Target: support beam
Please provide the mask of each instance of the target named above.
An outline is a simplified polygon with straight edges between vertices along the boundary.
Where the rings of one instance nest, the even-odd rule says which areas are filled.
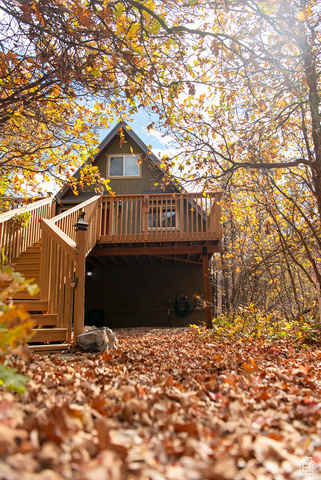
[[[177,261],[191,264],[201,265],[203,263],[199,262],[186,259],[183,259],[175,257],[162,255],[158,255],[156,256],[162,259]]]
[[[100,261],[99,260],[99,259],[91,257],[87,257],[87,259],[90,265],[92,265],[94,267],[101,267],[102,265]]]
[[[139,247],[114,247],[110,248],[106,247],[102,248],[98,248],[91,251],[90,256],[98,257],[103,256],[125,256],[150,255],[154,256],[163,255],[190,254],[201,254],[204,247],[201,245],[182,245],[184,246],[178,245],[169,246],[165,246],[155,247],[151,246]],[[221,245],[209,245],[206,247],[209,256],[216,252],[221,252]]]
[[[210,329],[213,328],[212,317],[211,295],[210,292],[210,282],[209,269],[208,252],[207,247],[202,247],[202,269],[203,275],[204,295],[204,299],[206,303],[205,310],[205,314],[206,328]]]
[[[85,283],[86,261],[86,225],[81,225],[80,218],[76,225],[76,242],[78,250],[78,258],[76,262],[76,274],[77,284],[75,290],[75,300],[74,323],[74,343],[76,343],[77,335],[83,333],[84,329],[85,303]]]
[[[101,258],[101,263],[105,266],[103,267],[108,267],[111,265],[107,262],[111,261],[114,266],[119,267],[119,261],[117,261],[115,257],[111,257],[107,258],[108,257],[104,258],[105,257]]]

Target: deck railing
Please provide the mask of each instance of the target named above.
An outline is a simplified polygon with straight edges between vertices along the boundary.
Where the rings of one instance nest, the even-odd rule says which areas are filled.
[[[41,236],[40,221],[39,223],[40,218],[52,218],[52,197],[48,197],[43,199],[19,208],[4,213],[0,215],[0,246],[2,253],[0,260],[0,264],[4,264],[11,263],[14,258],[17,257],[29,247],[33,245],[40,240]],[[30,212],[30,218],[27,226],[20,228],[17,221],[19,215],[26,212]]]
[[[221,193],[206,194],[198,193],[172,194],[165,194],[131,195],[103,196],[101,207],[101,224],[100,241],[106,243],[153,241],[205,240],[220,240],[221,236],[220,213],[220,207],[219,202]]]

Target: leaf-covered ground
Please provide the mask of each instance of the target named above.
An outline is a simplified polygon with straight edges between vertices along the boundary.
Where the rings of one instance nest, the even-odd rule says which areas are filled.
[[[240,480],[321,478],[321,352],[315,348],[299,348],[285,340],[274,343],[254,341],[225,343],[221,340],[205,340],[193,329],[151,329],[117,330],[118,348],[103,354],[35,355],[28,361],[19,361],[19,371],[31,378],[25,393],[19,396],[0,389],[0,480],[7,480],[126,480],[224,480]]]

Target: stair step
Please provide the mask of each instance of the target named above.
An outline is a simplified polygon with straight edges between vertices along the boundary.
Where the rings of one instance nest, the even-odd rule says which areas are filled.
[[[21,253],[20,256],[14,258],[17,260],[18,260],[25,257],[32,256],[40,256],[41,252],[39,248],[36,249],[32,249],[31,247],[26,251]]]
[[[25,257],[32,256],[40,256],[41,253],[40,248],[35,248],[29,247],[29,249],[27,251],[23,252],[17,257],[14,258],[17,260],[18,260]]]
[[[27,272],[19,271],[20,274],[27,280],[33,280],[33,283],[37,283],[36,280],[39,280],[39,273],[33,272]]]
[[[18,263],[25,260],[39,259],[41,256],[40,252],[34,252],[28,253],[30,252],[24,252],[18,257],[14,257],[12,260],[13,263]]]
[[[19,264],[21,265],[14,265],[13,267],[15,271],[22,273],[31,273],[39,276],[40,272],[40,267],[38,266],[27,265],[23,265]]]
[[[14,266],[27,265],[31,265],[36,264],[38,267],[39,269],[40,256],[36,256],[38,257],[32,257],[20,258],[19,261],[16,261],[14,262]]]
[[[14,300],[21,301],[29,300],[31,301],[36,300],[40,300],[40,293],[38,292],[37,294],[33,295],[31,295],[27,292],[17,292],[13,297]]]
[[[33,321],[35,325],[40,326],[56,326],[57,322],[57,315],[55,314],[31,314],[30,317]]]
[[[18,272],[27,280],[32,280],[34,284],[35,283],[39,283],[39,272],[25,272],[21,270],[15,270]]]
[[[32,284],[38,284],[38,286],[40,282],[39,279],[39,275],[38,277],[35,275],[26,275],[22,272],[18,272],[25,278],[25,280],[31,281]]]
[[[38,256],[38,258],[41,254],[40,249],[36,249],[32,250],[28,249],[30,250],[23,252],[17,257],[15,257],[16,262],[22,258],[26,258],[34,256]]]
[[[13,299],[13,304],[23,303],[26,307],[35,326],[33,330],[34,334],[29,345],[32,351],[41,353],[60,352],[67,350],[70,347],[68,329],[57,327],[58,317],[56,314],[48,314],[48,301],[44,300],[40,300],[40,292],[34,296],[30,296],[27,292],[18,292]],[[12,263],[15,271],[21,273],[26,279],[30,279],[39,285],[40,279],[41,241],[22,253],[20,257],[14,258]]]
[[[15,271],[19,271],[23,269],[25,271],[31,271],[38,272],[39,275],[40,267],[39,261],[37,265],[37,263],[29,264],[25,264],[21,263],[17,264],[17,263],[13,265],[13,267]]]
[[[11,283],[13,282],[6,281],[4,282],[0,282],[0,287],[1,289],[8,288]],[[37,280],[35,279],[34,278],[32,284],[36,283],[37,284],[39,285],[39,282],[35,281]],[[17,291],[16,296],[22,294],[22,292],[18,292]],[[32,298],[36,298],[34,297],[29,297]],[[26,279],[29,280],[31,279]]]
[[[71,345],[72,344],[64,343],[59,343],[61,344],[40,345],[29,345],[29,347],[33,352],[38,353],[49,353],[60,352],[68,349]]]
[[[28,279],[31,278],[40,278],[40,273],[39,269],[37,270],[33,269],[33,270],[23,268],[19,268],[22,266],[17,267],[14,267],[15,272],[17,272],[24,276],[24,277]]]
[[[40,261],[30,264],[19,263],[17,263],[13,265],[13,268],[16,270],[20,269],[29,270],[34,270],[39,272],[40,270]]]
[[[37,333],[32,337],[31,342],[58,342],[60,341],[65,342],[67,339],[67,329],[65,328],[44,328],[35,330],[33,330]]]
[[[26,305],[28,312],[47,312],[48,310],[48,301],[46,300],[30,300],[26,302],[22,302]],[[22,303],[21,300],[17,299],[13,299],[13,303],[15,304]]]

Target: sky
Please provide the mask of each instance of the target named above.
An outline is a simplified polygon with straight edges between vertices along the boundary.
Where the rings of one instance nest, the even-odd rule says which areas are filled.
[[[157,115],[151,115],[146,112],[142,111],[130,117],[134,120],[131,122],[127,122],[133,130],[146,145],[152,147],[152,151],[156,156],[163,155],[167,152],[170,147],[170,138],[167,136],[163,137],[161,133],[154,130],[149,133],[147,130],[147,126],[151,124],[154,120],[156,123],[158,119]],[[100,142],[106,137],[110,130],[115,126],[117,122],[114,122],[109,129],[105,129],[101,131],[100,138]]]
[[[170,146],[171,139],[167,136],[163,137],[161,133],[155,130],[148,132],[147,127],[150,124],[154,121],[157,122],[158,118],[157,115],[151,115],[142,110],[142,111],[132,116],[132,122],[128,121],[127,122],[133,130],[146,145],[151,147],[152,152],[158,157],[173,152],[173,147]],[[43,187],[46,192],[51,192],[55,195],[61,188],[52,180],[48,182],[43,182],[39,176],[39,182]],[[101,143],[104,139],[117,123],[116,121],[107,129],[102,129],[99,136],[99,140]]]

